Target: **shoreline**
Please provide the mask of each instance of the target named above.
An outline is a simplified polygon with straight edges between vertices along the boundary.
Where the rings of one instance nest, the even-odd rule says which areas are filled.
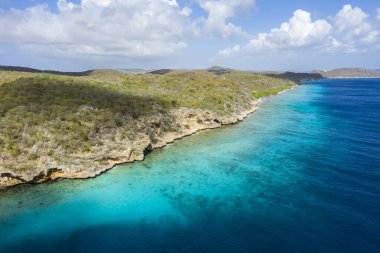
[[[211,124],[198,124],[180,133],[172,134],[174,133],[167,133],[161,141],[153,144],[149,141],[148,145],[146,145],[140,156],[129,158],[123,160],[115,159],[108,159],[109,164],[107,166],[103,166],[93,171],[85,171],[85,174],[76,172],[69,173],[60,169],[54,168],[47,169],[45,174],[43,171],[38,175],[34,176],[31,180],[26,180],[19,176],[15,176],[9,173],[3,173],[0,178],[0,191],[1,191],[25,185],[33,185],[50,182],[54,182],[63,179],[92,179],[114,168],[119,165],[128,164],[144,160],[147,155],[157,149],[163,148],[176,141],[195,134],[205,131],[239,123],[255,112],[266,99],[261,98],[252,101],[250,108],[249,108],[231,116],[219,116],[211,115]],[[298,87],[295,85],[276,94],[267,97],[275,96]],[[180,108],[179,111],[184,110],[188,110],[191,112],[192,110],[188,108]],[[5,187],[3,182],[7,182]],[[195,111],[200,112],[196,108]],[[95,161],[93,161],[95,166]]]

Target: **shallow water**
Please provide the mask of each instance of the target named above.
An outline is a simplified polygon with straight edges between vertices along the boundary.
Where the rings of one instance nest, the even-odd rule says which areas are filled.
[[[0,193],[0,252],[225,252],[380,252],[380,79],[348,79],[311,82],[266,100],[255,114],[239,124],[205,132],[186,138],[150,154],[145,161],[118,167],[94,179],[88,180],[67,180],[35,186],[19,187]]]

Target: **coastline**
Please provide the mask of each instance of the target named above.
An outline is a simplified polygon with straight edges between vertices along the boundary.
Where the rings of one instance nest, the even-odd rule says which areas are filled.
[[[62,179],[89,179],[94,178],[114,168],[115,166],[144,160],[147,155],[156,149],[163,148],[177,140],[190,136],[205,130],[219,128],[223,126],[235,124],[242,121],[257,110],[259,106],[264,100],[262,98],[251,101],[249,108],[229,116],[221,116],[209,111],[199,109],[183,108],[179,108],[172,112],[176,117],[177,122],[181,123],[182,128],[180,132],[172,133],[173,132],[165,133],[156,143],[152,143],[148,136],[144,135],[133,148],[129,147],[122,152],[124,156],[120,158],[119,154],[114,157],[109,158],[106,165],[96,164],[104,161],[92,160],[93,169],[88,169],[87,165],[89,161],[83,161],[83,167],[86,169],[79,169],[71,167],[63,168],[49,168],[42,171],[37,175],[31,176],[28,173],[29,178],[25,178],[24,176],[14,175],[10,173],[2,173],[0,176],[0,190],[4,190],[22,185],[31,185],[55,181]],[[295,88],[297,86],[293,86],[274,95],[274,96]],[[199,118],[203,118],[200,124],[198,121]]]

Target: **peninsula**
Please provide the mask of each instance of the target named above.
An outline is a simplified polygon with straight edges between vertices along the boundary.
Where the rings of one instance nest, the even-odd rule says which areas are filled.
[[[261,97],[276,94],[297,84],[284,75],[280,76],[237,71],[215,67],[205,70],[161,70],[143,73],[139,72],[131,74],[126,71],[104,70],[95,70],[75,73],[71,72],[44,71],[18,67],[0,67],[0,189],[21,184],[30,183],[34,184],[62,178],[87,178],[96,176],[118,164],[141,160],[154,149],[162,147],[173,141],[201,130],[215,128],[240,121],[248,115],[256,110]]]

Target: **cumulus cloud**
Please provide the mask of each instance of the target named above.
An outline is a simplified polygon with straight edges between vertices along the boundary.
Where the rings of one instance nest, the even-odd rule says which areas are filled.
[[[170,55],[187,46],[186,42],[190,38],[210,33],[225,38],[234,35],[241,35],[246,34],[241,27],[235,25],[230,21],[240,13],[253,8],[255,0],[195,0],[197,4],[207,12],[207,17],[192,18],[192,9],[185,6],[181,7],[177,0],[82,0],[78,1],[68,0],[56,0],[57,12],[53,12],[47,4],[40,4],[24,9],[11,9],[2,12],[0,16],[0,43],[14,43],[25,50],[57,56],[79,56],[84,55],[141,58],[164,57]]]
[[[350,5],[345,5],[330,22],[324,19],[313,21],[309,12],[302,10],[298,10],[294,12],[292,17],[286,22],[282,23],[279,28],[275,28],[267,33],[261,33],[249,41],[245,46],[235,45],[234,47],[225,49],[220,51],[218,55],[225,56],[229,56],[241,53],[258,53],[278,51],[287,51],[303,49],[303,50],[334,51],[338,51],[351,52],[368,50],[371,45],[376,45],[380,40],[380,34],[374,25],[369,22],[369,15],[357,7],[354,8]]]
[[[241,49],[241,46],[240,45],[236,45],[230,48],[227,48],[220,51],[219,52],[218,54],[222,56],[231,56],[239,53]]]
[[[198,0],[198,2],[203,9],[208,12],[208,16],[205,22],[206,29],[216,35],[225,38],[229,37],[233,35],[246,35],[242,28],[228,21],[232,18],[236,16],[239,11],[245,11],[249,10],[254,6],[255,2],[254,0]]]
[[[336,39],[341,46],[343,48],[347,51],[356,51],[362,47],[372,43],[376,43],[379,39],[379,34],[380,34],[370,22],[369,19],[369,15],[359,8],[354,6],[354,8],[350,5],[345,5],[342,10],[339,11],[335,18],[335,25],[334,30],[335,32],[334,36],[338,39]]]
[[[309,12],[299,9],[294,12],[292,17],[286,22],[282,23],[280,27],[272,29],[269,33],[261,33],[249,41],[247,45],[243,47],[236,45],[232,48],[220,51],[219,54],[223,56],[229,56],[238,53],[242,50],[251,53],[260,53],[264,51],[271,51],[288,50],[302,48],[306,48],[319,47],[326,40],[330,40],[329,36],[331,32],[331,25],[325,20],[319,20],[313,21]]]
[[[311,19],[311,14],[302,10],[298,10],[294,12],[293,17],[289,19],[289,21],[284,23],[278,28],[272,29],[270,33],[261,33],[254,39],[249,42],[249,47],[260,50],[265,48],[274,49],[283,49],[318,46],[323,41],[324,41],[331,31],[331,25],[325,20],[317,20],[313,22]]]
[[[57,5],[58,9],[61,11],[73,11],[75,9],[79,9],[80,7],[79,5],[69,2],[68,2],[65,0],[58,0]]]
[[[66,0],[57,0],[58,13],[51,12],[47,5],[39,5],[22,10],[12,9],[1,14],[0,19],[0,43],[17,43],[32,50],[49,51],[58,54],[80,54],[135,57],[158,57],[168,55],[186,46],[184,38],[191,28],[190,9],[181,9],[176,0],[83,0],[78,4],[73,3]]]
[[[190,16],[192,12],[192,10],[190,8],[186,7],[184,7],[179,13],[185,16]]]

